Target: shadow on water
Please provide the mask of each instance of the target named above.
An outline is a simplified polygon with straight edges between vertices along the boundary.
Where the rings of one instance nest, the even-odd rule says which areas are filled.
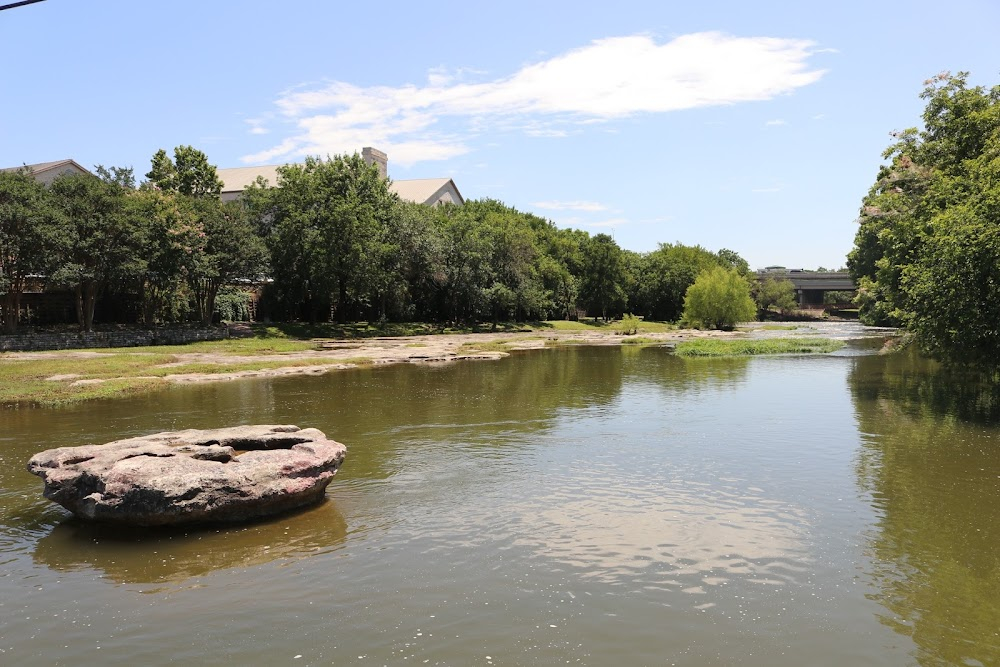
[[[345,541],[349,527],[334,502],[326,501],[314,507],[251,524],[220,527],[140,529],[88,523],[72,518],[58,524],[37,542],[33,554],[35,563],[59,571],[97,570],[110,580],[120,584],[176,583],[224,569],[242,569],[282,560],[297,560],[334,550]]]
[[[996,427],[1000,411],[1000,389],[987,379],[945,368],[909,353],[894,356],[858,358],[848,377],[863,443],[857,461],[858,484],[870,495],[879,518],[869,541],[873,562],[871,597],[886,608],[879,621],[917,643],[917,662],[928,665],[947,664],[987,665],[1000,664],[1000,533],[1000,438]]]

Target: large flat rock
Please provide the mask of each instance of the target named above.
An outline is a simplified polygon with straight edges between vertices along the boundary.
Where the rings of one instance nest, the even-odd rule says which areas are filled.
[[[28,463],[28,471],[44,478],[44,496],[86,520],[145,526],[211,522],[239,522],[274,514],[320,501],[346,454],[346,446],[327,438],[322,431],[289,425],[253,425],[219,429],[166,432],[95,445],[57,448],[38,453]]]

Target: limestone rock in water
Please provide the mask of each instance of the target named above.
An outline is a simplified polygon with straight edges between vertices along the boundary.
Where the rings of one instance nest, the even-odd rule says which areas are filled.
[[[256,425],[208,430],[187,430],[161,433],[96,445],[56,448],[36,454],[28,463],[28,470],[45,480],[44,497],[60,504],[82,519],[145,526],[200,522],[235,522],[278,513],[319,501],[346,455],[345,445],[328,439],[322,431],[287,425]]]

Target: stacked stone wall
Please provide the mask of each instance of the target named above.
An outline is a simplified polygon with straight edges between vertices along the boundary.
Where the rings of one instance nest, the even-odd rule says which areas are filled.
[[[101,331],[89,333],[25,333],[10,335],[0,335],[0,352],[15,351],[42,351],[74,349],[131,347],[157,345],[174,345],[207,340],[221,340],[229,337],[229,330],[224,327],[201,329],[145,329],[110,331]]]

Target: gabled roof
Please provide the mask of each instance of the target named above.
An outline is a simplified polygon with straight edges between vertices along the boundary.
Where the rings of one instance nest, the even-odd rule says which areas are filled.
[[[10,167],[0,168],[0,171],[15,171],[24,168],[30,169],[36,177],[53,170],[58,170],[62,171],[66,167],[72,167],[84,173],[92,173],[71,159],[62,160]]]
[[[433,179],[417,179],[393,181],[390,187],[402,199],[423,204],[435,204],[443,194],[450,189],[457,195],[459,201],[454,201],[455,204],[464,204],[464,199],[451,178],[437,178]]]
[[[390,190],[404,200],[424,204],[434,204],[449,188],[458,197],[456,204],[464,204],[464,199],[451,178],[436,178],[434,179],[418,179],[390,181]],[[217,169],[217,175],[223,181],[222,194],[239,194],[248,186],[255,182],[258,177],[263,177],[272,188],[278,185],[277,170],[280,165],[268,165],[264,166]]]

